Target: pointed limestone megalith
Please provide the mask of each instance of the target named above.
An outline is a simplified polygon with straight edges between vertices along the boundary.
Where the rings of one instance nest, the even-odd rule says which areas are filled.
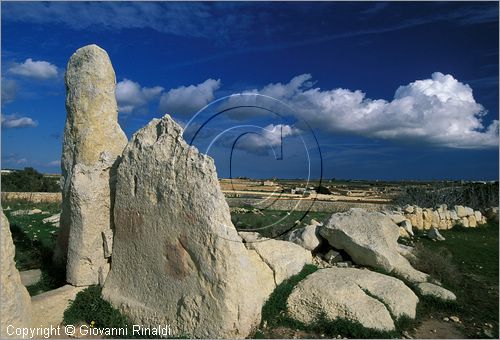
[[[1,226],[0,243],[0,260],[1,264],[0,293],[0,338],[17,337],[13,332],[15,328],[30,327],[32,315],[30,295],[21,282],[21,279],[14,260],[15,252],[15,248],[13,242],[8,220],[0,209],[0,222]]]
[[[115,173],[118,159],[128,141],[117,120],[118,112],[115,96],[116,79],[112,65],[106,51],[95,45],[90,45],[78,49],[71,57],[68,63],[65,76],[67,117],[64,132],[62,163],[63,185],[62,198],[61,229],[58,239],[54,259],[63,264],[66,260],[67,282],[77,286],[103,283],[109,269],[109,257],[107,240],[112,232],[112,214],[114,194]]]
[[[213,159],[200,153],[182,139],[182,129],[167,115],[161,119],[154,119],[146,126],[134,134],[124,151],[117,175],[115,210],[115,230],[112,267],[103,289],[103,297],[131,318],[133,322],[147,326],[170,325],[174,336],[185,336],[207,338],[240,338],[248,336],[260,321],[260,314],[263,303],[274,287],[272,272],[253,252],[246,249],[231,221],[229,208],[219,185]]]

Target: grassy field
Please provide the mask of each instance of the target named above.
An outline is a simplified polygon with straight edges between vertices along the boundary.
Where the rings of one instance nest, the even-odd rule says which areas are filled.
[[[42,273],[42,278],[39,283],[28,287],[28,291],[33,295],[62,286],[65,281],[65,273],[64,269],[55,267],[52,263],[52,256],[58,231],[58,227],[41,222],[45,218],[51,216],[60,212],[60,205],[55,203],[39,203],[35,204],[22,201],[12,201],[10,202],[2,202],[2,206],[5,214],[9,221],[13,239],[16,250],[15,258],[16,262],[16,267],[21,271],[32,269],[41,269]],[[18,210],[27,210],[36,208],[42,210],[45,214],[22,215],[14,216],[11,213]]]
[[[259,329],[253,336],[269,338],[352,337],[363,338],[385,337],[396,338],[409,334],[414,336],[427,320],[442,321],[444,317],[457,316],[462,322],[452,325],[469,338],[498,338],[499,237],[498,224],[489,224],[476,228],[455,227],[451,230],[441,232],[446,239],[442,242],[431,241],[422,234],[418,234],[414,241],[419,260],[414,263],[417,268],[428,273],[457,295],[458,299],[456,303],[441,303],[431,299],[420,297],[416,320],[399,323],[395,332],[380,333],[365,329],[361,325],[343,320],[338,321],[320,320],[311,325],[303,325],[288,318],[286,314],[286,299],[298,282],[317,269],[313,266],[307,266],[302,273],[286,281],[275,290],[262,310],[262,322]],[[32,295],[64,285],[64,269],[54,267],[51,262],[52,254],[57,234],[58,228],[42,222],[42,219],[60,211],[59,204],[34,204],[19,202],[3,202],[5,213],[11,224],[11,229],[16,247],[16,263],[19,270],[40,268],[43,274],[41,282],[27,289]],[[301,212],[269,211],[233,213],[231,218],[240,231],[269,226],[260,230],[261,234],[268,237],[274,237],[288,230],[309,224],[312,218],[322,222],[331,214],[314,212],[305,215]],[[67,312],[65,321],[72,324],[78,320],[85,322],[95,321],[97,327],[111,327],[126,321],[119,314],[100,298],[100,288],[92,287],[79,297]],[[48,213],[42,214],[12,216],[12,211],[37,208]],[[302,218],[300,225],[294,223]]]
[[[268,210],[261,210],[257,213],[252,212],[253,207],[244,207],[251,212],[243,213],[231,213],[232,222],[239,231],[255,231],[266,237],[273,238],[294,229],[308,225],[312,219],[322,222],[326,220],[332,214],[325,212],[311,212],[307,213],[298,211],[286,212],[288,211]],[[296,224],[296,220],[301,223]]]
[[[452,313],[460,318],[463,329],[467,337],[473,338],[484,337],[498,338],[499,302],[499,225],[491,223],[477,228],[463,228],[457,227],[440,233],[447,239],[442,242],[434,242],[422,237],[417,247],[417,254],[419,259],[415,265],[420,269],[429,273],[442,282],[443,286],[454,292],[457,296],[457,303],[456,308],[432,311],[430,315],[436,318],[448,317]]]

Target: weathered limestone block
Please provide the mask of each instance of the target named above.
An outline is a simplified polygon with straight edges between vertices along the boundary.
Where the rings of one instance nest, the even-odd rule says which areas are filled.
[[[299,245],[291,242],[271,239],[261,237],[258,233],[250,232],[240,232],[239,235],[246,241],[245,246],[250,250],[254,250],[261,258],[263,262],[269,266],[273,273],[275,284],[278,285],[290,277],[299,273],[306,264],[312,263],[312,257],[311,252]]]
[[[410,222],[412,226],[418,229],[418,226],[416,214],[412,214],[414,213],[410,214],[407,214],[406,216]]]
[[[424,229],[423,218],[423,209],[415,205],[414,210],[416,218],[416,223],[415,227],[420,230]]]
[[[382,212],[385,214],[390,217],[393,222],[397,224],[399,224],[405,220],[407,220],[407,216],[406,218],[402,213],[398,212]]]
[[[394,325],[391,314],[396,318],[403,317],[415,318],[418,298],[403,282],[395,278],[367,270],[355,269],[329,268],[319,270],[307,277],[296,286],[288,298],[287,303],[288,312],[291,317],[306,324],[314,322],[322,315],[331,320],[341,318],[361,323],[364,327],[381,330],[394,330]]]
[[[465,217],[467,216],[467,212],[465,208],[464,207],[460,205],[456,205],[454,208],[454,209],[456,213],[459,218]]]
[[[440,241],[444,241],[445,239],[439,232],[437,228],[432,227],[428,232],[426,236],[432,240]]]
[[[471,228],[477,227],[477,223],[476,219],[474,215],[472,215],[468,217],[468,221],[469,227],[473,227]]]
[[[61,228],[55,252],[55,260],[63,263],[67,258],[67,282],[78,286],[102,283],[109,269],[108,259],[105,257],[102,234],[110,232],[113,228],[111,214],[113,208],[115,177],[117,161],[128,141],[117,120],[118,111],[115,96],[116,79],[114,71],[107,53],[96,45],[90,45],[78,49],[69,60],[65,74],[67,118],[64,133],[62,162],[63,188],[62,192],[63,198],[61,218]]]
[[[460,221],[463,226],[467,228],[469,227],[469,221],[467,217],[465,216],[463,217],[462,217]]]
[[[76,287],[69,285],[65,285],[65,286],[39,294],[32,298],[32,306],[33,314],[32,327],[48,327],[52,326],[56,327],[63,323],[64,311],[68,308],[70,301],[75,300],[77,293],[86,288],[87,287]],[[65,335],[70,338],[67,334],[61,334]]]
[[[214,163],[211,158],[200,153],[183,140],[181,127],[167,115],[160,119],[154,119],[146,126],[135,133],[125,149],[117,173],[116,196],[114,213],[115,223],[115,233],[113,242],[112,267],[103,288],[103,297],[127,316],[134,322],[149,326],[170,324],[174,336],[185,336],[200,338],[243,338],[249,335],[259,323],[262,306],[269,294],[269,287],[273,287],[272,273],[256,258],[257,254],[247,250],[231,221],[230,211],[219,185]]]
[[[305,227],[296,229],[291,232],[288,238],[288,241],[292,242],[299,245],[307,250],[312,251],[319,247],[322,241],[321,237],[319,235],[319,225],[314,225],[312,224]]]
[[[26,287],[33,285],[39,282],[41,278],[42,274],[41,270],[39,269],[33,269],[31,270],[21,271],[20,274],[22,284]]]
[[[432,211],[432,218],[431,227],[439,228],[440,218],[439,213],[436,211]]]
[[[359,208],[351,208],[348,212],[333,214],[328,221],[320,230],[320,235],[328,241],[333,248],[345,250],[356,263],[369,266],[399,275],[412,282],[422,282],[427,281],[428,275],[413,268],[405,258],[399,254],[397,241],[399,236],[399,227],[387,216],[377,212],[367,212]]]
[[[414,236],[412,225],[410,221],[409,220],[405,220],[398,224],[398,225],[403,228],[404,228],[407,233],[412,236]]]
[[[410,238],[410,235],[404,227],[399,227],[399,236],[403,238]]]
[[[438,229],[448,229],[448,227],[447,220],[445,219],[441,219],[440,221],[439,219]]]
[[[1,226],[0,243],[1,278],[0,283],[1,290],[0,295],[0,338],[17,337],[8,335],[7,328],[10,324],[14,327],[30,327],[31,323],[32,313],[30,297],[27,290],[23,285],[21,281],[20,275],[16,267],[14,259],[15,254],[15,250],[8,220],[2,211],[0,211],[0,222]]]
[[[480,223],[481,223],[482,219],[482,213],[479,211],[474,211],[474,216],[477,222]]]
[[[455,301],[456,299],[456,295],[452,292],[448,290],[434,284],[425,282],[426,283],[421,283],[417,284],[417,288],[420,293],[424,296],[432,296],[436,298],[440,299],[444,301]]]

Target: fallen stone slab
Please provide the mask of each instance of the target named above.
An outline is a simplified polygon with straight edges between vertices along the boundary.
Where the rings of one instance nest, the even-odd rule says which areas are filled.
[[[427,233],[427,237],[432,240],[441,241],[445,241],[445,239],[441,234],[437,228],[431,227],[431,228]]]
[[[301,272],[305,265],[312,263],[312,256],[311,252],[292,242],[270,239],[262,237],[257,233],[240,232],[239,235],[246,241],[245,246],[249,249],[255,250],[265,264],[266,263],[273,272],[275,285],[278,285],[288,278]]]
[[[60,220],[60,216],[61,214],[59,213],[43,219],[42,222],[46,224],[51,224],[55,226],[59,227]]]
[[[398,224],[399,226],[405,229],[405,230],[409,235],[414,236],[414,234],[411,222],[408,220],[406,219],[399,223]]]
[[[20,210],[14,211],[10,214],[13,216],[17,216],[30,215],[39,214],[43,213],[43,211],[35,208],[36,209]]]
[[[288,241],[295,243],[309,251],[313,251],[321,245],[322,239],[319,235],[319,224],[312,224],[305,227],[296,229],[291,232],[288,238]]]
[[[29,286],[33,285],[39,282],[41,278],[42,274],[42,273],[40,269],[33,269],[31,270],[21,271],[20,274],[22,284],[26,287]]]
[[[287,309],[290,317],[306,324],[312,323],[322,315],[331,320],[344,319],[361,323],[364,327],[384,331],[394,330],[395,326],[391,314],[397,319],[403,316],[414,318],[416,314],[416,308],[419,298],[403,282],[395,278],[368,270],[349,268],[328,268],[319,270],[307,277],[294,288],[287,301]]]
[[[425,282],[417,284],[417,288],[420,294],[424,296],[431,296],[439,299],[445,301],[455,301],[456,299],[456,295],[452,292],[444,288],[437,285],[430,283]]]
[[[70,301],[74,300],[77,293],[85,289],[87,287],[77,287],[70,285],[65,285],[65,286],[33,296],[31,299],[32,308],[33,312],[32,327],[44,327],[57,326],[63,323],[64,312],[69,305]]]
[[[424,282],[428,280],[428,275],[413,268],[409,262],[398,251],[399,227],[387,216],[378,212],[368,212],[362,209],[356,208],[352,208],[348,212],[333,214],[326,224],[320,230],[320,235],[328,241],[333,248],[345,250],[351,257],[355,263],[383,270],[389,273],[392,272],[412,282]]]

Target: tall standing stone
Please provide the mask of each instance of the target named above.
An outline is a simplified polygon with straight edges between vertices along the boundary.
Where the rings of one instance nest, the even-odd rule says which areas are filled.
[[[151,326],[170,324],[174,336],[186,336],[198,338],[244,338],[260,323],[261,308],[273,285],[272,275],[263,281],[262,271],[243,243],[232,223],[229,209],[219,185],[213,159],[200,153],[182,139],[182,129],[167,115],[160,120],[156,119],[134,134],[124,151],[117,175],[116,197],[114,214],[116,227],[113,248],[113,264],[103,289],[103,297],[131,318],[133,322]]]
[[[32,317],[30,297],[26,289],[21,282],[20,275],[15,265],[14,257],[15,255],[15,248],[13,242],[8,220],[1,210],[0,213],[0,222],[1,226],[0,243],[0,259],[1,263],[0,296],[0,338],[15,337],[7,333],[12,333],[13,329],[6,329],[11,324],[14,328],[21,327],[31,327],[31,317]]]
[[[102,283],[109,271],[109,254],[104,250],[107,237],[113,230],[112,214],[114,195],[115,176],[117,161],[128,141],[117,120],[118,112],[115,96],[116,78],[111,62],[106,52],[95,44],[79,48],[69,60],[65,74],[67,118],[64,133],[62,162],[63,186],[63,199],[60,225],[61,229],[55,254],[55,260],[66,261],[68,282],[78,286]]]

